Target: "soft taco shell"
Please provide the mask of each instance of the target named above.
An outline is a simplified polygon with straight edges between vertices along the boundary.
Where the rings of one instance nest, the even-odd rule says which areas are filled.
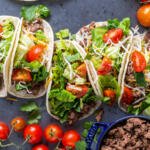
[[[48,82],[49,81],[47,78],[46,83],[43,87],[41,87],[37,95],[29,94],[25,93],[27,92],[23,90],[24,91],[16,91],[15,87],[16,86],[12,85],[11,80],[13,68],[13,65],[16,52],[18,46],[19,40],[21,33],[21,31],[23,23],[23,19],[21,19],[21,21],[18,31],[16,39],[15,44],[13,51],[12,56],[10,67],[9,76],[8,88],[8,92],[12,95],[20,98],[30,99],[31,98],[37,98],[42,96],[46,93]],[[49,60],[46,67],[48,72],[49,72],[51,65],[52,55],[53,55],[54,39],[53,31],[52,29],[48,22],[42,19],[43,24],[44,28],[44,32],[47,37],[48,37],[50,42],[49,42],[47,50],[47,57],[49,57]]]
[[[57,120],[61,119],[51,113],[51,108],[49,102],[49,98],[48,94],[49,96],[49,91],[51,90],[52,82],[52,70],[50,73],[50,78],[49,78],[50,80],[46,96],[46,104],[47,110],[50,116],[51,116]],[[86,54],[82,48],[77,42],[73,41],[66,40],[67,43],[68,41],[68,44],[72,44],[77,50],[80,54],[83,59],[85,58]],[[96,109],[98,109],[100,106],[101,105],[101,101],[97,101],[97,105],[96,103],[95,107],[92,108],[89,113],[80,118],[79,120],[81,120],[88,117],[94,113]],[[89,80],[90,80],[91,85],[93,85],[92,82],[91,77],[89,73],[89,69],[88,71],[89,68],[87,68]],[[97,93],[97,91],[95,86],[92,86],[95,93],[96,95]],[[85,61],[85,63],[87,67],[87,63]],[[55,41],[58,42],[60,41]]]
[[[5,97],[7,96],[8,80],[9,69],[10,61],[11,58],[14,45],[16,36],[18,32],[18,28],[20,23],[20,19],[18,17],[8,16],[0,16],[0,24],[3,24],[4,21],[7,20],[13,21],[12,22],[15,28],[14,34],[12,39],[10,47],[5,61],[3,65],[3,70],[2,77],[3,75],[2,79],[3,78],[1,82],[2,86],[0,90],[0,97]]]
[[[93,64],[90,60],[86,60],[88,64],[87,66],[89,69],[91,73],[91,76],[93,80],[92,82],[94,83],[98,92],[98,95],[102,97],[103,97],[103,93],[101,88],[98,82],[98,75],[96,70]],[[128,50],[127,53],[124,55],[121,66],[118,77],[118,84],[121,85],[122,79],[122,77],[123,73],[127,58],[128,54]],[[107,26],[108,24],[108,22],[106,21],[104,22],[95,22],[96,27],[100,27]],[[79,44],[80,42],[81,36],[80,31],[80,29],[76,34],[76,40]],[[132,41],[132,39],[133,35],[131,31],[130,30],[130,35],[129,40]],[[127,49],[130,49],[130,41],[128,45],[127,44]],[[85,26],[88,27],[91,25],[89,24],[87,25]]]

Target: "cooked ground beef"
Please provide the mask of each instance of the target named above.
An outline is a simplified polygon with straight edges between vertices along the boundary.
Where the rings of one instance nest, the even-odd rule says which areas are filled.
[[[42,21],[41,19],[37,19],[31,23],[25,22],[25,27],[26,27],[30,30],[28,31],[35,32],[38,30],[43,30],[43,26]]]
[[[105,138],[104,139],[101,147],[100,150],[150,150],[150,122],[137,118],[131,118],[126,121],[126,122],[119,124],[119,126],[115,127],[109,131]]]

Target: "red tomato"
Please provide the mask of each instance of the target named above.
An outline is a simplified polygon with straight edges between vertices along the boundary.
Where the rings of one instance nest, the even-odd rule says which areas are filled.
[[[105,89],[103,93],[105,97],[109,97],[110,99],[110,105],[111,105],[115,102],[116,96],[116,92],[112,89],[106,89],[106,91]]]
[[[115,28],[117,29],[112,29],[108,31],[108,32],[104,34],[103,39],[104,42],[110,44],[112,40],[113,43],[117,43],[122,39],[123,35],[123,30],[119,28]]]
[[[37,124],[31,124],[27,126],[26,127],[24,130],[24,139],[25,139],[29,138],[28,143],[32,144],[36,144],[40,142],[42,140],[42,136],[43,132],[42,134],[42,128]]]
[[[141,0],[141,2],[147,2],[149,0]]]
[[[22,69],[14,69],[12,75],[12,80],[17,81],[23,81],[28,82],[32,81],[32,77],[30,72],[28,70]]]
[[[44,131],[44,135],[45,139],[49,142],[54,143],[58,142],[63,136],[63,131],[59,125],[55,124],[51,124],[47,126]]]
[[[82,97],[88,92],[89,88],[85,85],[75,85],[69,84],[66,86],[66,90],[73,94],[74,95],[78,98],[81,98]]]
[[[50,150],[47,146],[43,144],[40,144],[35,146],[31,149],[34,150]]]
[[[107,57],[104,57],[102,61],[102,63],[100,67],[97,71],[98,75],[105,75],[109,73],[110,71],[111,73],[112,67],[112,60]]]
[[[137,14],[137,18],[140,24],[144,26],[145,27],[150,27],[150,4],[146,4],[142,6],[138,9]]]
[[[32,46],[28,52],[26,56],[26,60],[29,62],[36,61],[34,60],[39,60],[41,56],[44,51],[45,47],[44,45],[38,44],[39,45]]]
[[[6,140],[8,138],[10,131],[8,126],[6,126],[8,125],[3,122],[0,122],[0,140]]]
[[[87,72],[86,68],[86,64],[84,63],[80,65],[77,69],[77,73],[82,77],[86,77]]]
[[[146,61],[144,55],[140,52],[135,50],[132,54],[131,57],[132,62],[133,64],[132,63],[135,72],[140,72],[144,71],[144,70],[146,67]]]
[[[26,121],[22,118],[21,117],[17,117],[15,118],[11,121],[11,125],[16,132],[20,132],[24,129],[26,125]]]
[[[132,103],[133,99],[134,99],[132,90],[127,87],[124,87],[124,91],[121,101],[126,104],[129,105]]]
[[[65,133],[62,139],[62,144],[66,147],[71,148],[75,148],[75,146],[76,142],[80,141],[80,134],[74,130],[70,130],[66,132]]]
[[[0,26],[0,33],[4,32],[3,31],[3,28],[1,24]]]

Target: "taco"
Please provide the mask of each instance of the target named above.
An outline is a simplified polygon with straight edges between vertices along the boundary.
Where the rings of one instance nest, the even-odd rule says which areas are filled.
[[[87,117],[93,113],[100,105],[102,101],[99,101],[99,97],[95,96],[94,90],[95,92],[95,90],[91,85],[89,80],[88,71],[86,67],[86,64],[83,59],[85,57],[85,53],[80,48],[80,46],[74,41],[65,40],[55,41],[55,45],[53,58],[50,79],[51,77],[51,81],[48,88],[46,101],[47,109],[48,113],[53,117],[63,123],[73,124],[74,123],[79,120]]]
[[[76,40],[84,49],[87,54],[86,57],[86,61],[88,62],[88,66],[92,73],[91,75],[94,80],[93,81],[96,86],[100,96],[102,97],[102,101],[103,101],[110,104],[111,105],[119,98],[121,91],[120,87],[121,83],[121,80],[127,54],[129,50],[132,37],[133,36],[131,31],[130,30],[130,20],[129,18],[125,18],[121,21],[117,20],[119,19],[110,20],[106,22],[93,22],[90,24],[81,28],[76,35]]]
[[[9,68],[9,64],[11,57],[12,51],[14,44],[15,39],[17,32],[20,21],[20,19],[16,17],[10,16],[0,16],[0,97],[4,97],[7,96],[7,89],[8,81],[7,83]]]
[[[50,25],[44,20],[40,18],[35,18],[35,19],[29,22],[29,21],[22,19],[16,39],[14,48],[11,60],[9,75],[9,77],[8,92],[12,95],[22,98],[35,98],[43,96],[45,93],[47,88],[49,72],[53,53],[53,42],[54,44],[53,32]]]
[[[128,56],[122,79],[122,94],[118,102],[120,108],[125,111],[129,113],[136,114],[136,115],[144,112],[146,114],[150,115],[150,32],[146,32],[148,33],[140,34],[140,33],[134,36],[133,38],[131,50]]]

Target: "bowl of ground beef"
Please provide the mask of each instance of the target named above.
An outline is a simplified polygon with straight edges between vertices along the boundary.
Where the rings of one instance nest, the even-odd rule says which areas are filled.
[[[99,128],[101,128],[101,132],[98,138],[97,147],[96,145],[96,150],[150,150],[150,117],[138,116],[129,116],[122,118],[112,123],[104,123],[102,122],[98,123],[94,123],[90,130],[89,131],[87,138],[86,136],[87,150],[93,150],[92,143],[98,129]]]

